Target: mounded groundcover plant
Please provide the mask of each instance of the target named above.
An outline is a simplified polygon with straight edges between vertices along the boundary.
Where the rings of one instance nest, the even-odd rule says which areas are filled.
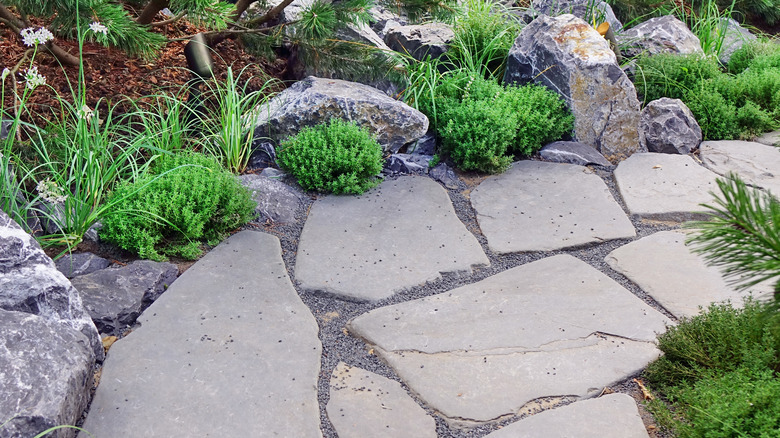
[[[201,244],[217,245],[231,231],[252,219],[256,205],[249,193],[232,174],[224,169],[215,158],[196,153],[183,153],[174,155],[164,155],[152,164],[148,173],[134,182],[123,183],[112,193],[109,202],[117,202],[114,212],[103,220],[103,227],[100,232],[101,238],[114,243],[124,249],[138,253],[140,257],[155,260],[161,260],[174,255],[193,260],[202,254]]]
[[[367,130],[358,126],[354,123],[332,118],[330,123],[304,128],[296,135],[282,142],[277,153],[278,163],[285,169],[295,176],[301,186],[306,190],[339,194],[359,194],[379,184],[380,180],[377,176],[382,171],[382,148]]]

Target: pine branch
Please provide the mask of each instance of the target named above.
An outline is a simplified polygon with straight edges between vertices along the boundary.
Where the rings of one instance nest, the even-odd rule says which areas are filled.
[[[738,289],[742,290],[766,281],[780,278],[780,202],[770,194],[756,189],[750,189],[737,175],[731,174],[717,182],[721,193],[715,196],[714,205],[703,204],[712,214],[709,220],[690,223],[689,226],[699,231],[686,242],[693,246],[693,251],[703,255],[709,265],[721,267],[723,273]]]

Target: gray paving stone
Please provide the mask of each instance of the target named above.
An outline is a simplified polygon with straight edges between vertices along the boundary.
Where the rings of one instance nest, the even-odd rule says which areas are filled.
[[[703,258],[691,252],[685,244],[686,234],[681,231],[662,231],[627,244],[611,252],[605,259],[609,266],[627,277],[655,299],[660,304],[676,317],[691,317],[700,313],[700,306],[706,308],[710,303],[730,300],[735,305],[740,305],[747,293],[739,293],[728,285],[717,268],[707,266]]]
[[[780,130],[770,132],[762,135],[755,139],[755,141],[769,146],[780,146]]]
[[[700,149],[701,158],[707,168],[720,175],[725,175],[732,172],[737,174],[748,184],[768,190],[776,196],[780,196],[780,149],[755,142],[739,141],[706,141],[701,144]]]
[[[646,219],[682,221],[706,217],[700,204],[709,202],[713,199],[709,192],[717,189],[717,175],[696,163],[690,156],[655,153],[641,153],[633,155],[618,165],[614,173],[619,192],[631,214]]]
[[[301,236],[296,259],[295,276],[304,290],[324,292],[355,301],[372,301],[392,296],[395,292],[440,278],[443,272],[470,272],[474,265],[488,265],[489,261],[475,238],[458,219],[446,191],[429,178],[417,176],[405,176],[385,183],[361,196],[327,196],[316,201],[312,206]]]
[[[410,397],[398,382],[356,367],[349,366],[342,362],[335,369],[330,380],[330,399],[326,408],[329,419],[340,438],[390,437],[409,438],[437,438],[435,421]]]
[[[639,415],[636,404],[633,398],[625,394],[611,394],[602,397],[578,402],[559,408],[549,410],[519,421],[487,435],[486,438],[623,438],[645,438],[649,436]]]
[[[531,161],[518,161],[506,173],[486,179],[471,193],[471,201],[476,211],[479,224],[488,241],[489,248],[498,253],[553,250],[614,239],[635,237],[635,230],[629,219],[612,197],[606,184],[589,169],[577,165]]]
[[[243,231],[225,241],[190,268],[156,301],[139,318],[141,327],[113,345],[104,366],[101,381],[83,427],[96,438],[189,436],[194,437],[321,437],[317,386],[321,349],[316,321],[298,296],[286,272],[278,238],[257,232]]]
[[[540,397],[557,396],[591,397],[598,394],[602,388],[639,371],[660,354],[653,342],[671,321],[603,274],[570,255],[558,255],[508,270],[479,282],[436,295],[374,310],[352,320],[348,326],[351,333],[364,339],[428,405],[454,422],[470,421],[485,422],[518,412],[525,404]]]

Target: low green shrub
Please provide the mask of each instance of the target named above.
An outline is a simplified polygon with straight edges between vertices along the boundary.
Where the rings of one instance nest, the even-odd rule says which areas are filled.
[[[639,59],[635,81],[639,95],[647,102],[663,97],[682,99],[690,109],[700,126],[705,140],[726,140],[751,137],[777,128],[780,124],[780,111],[777,105],[780,100],[780,71],[775,68],[751,67],[741,73],[734,75],[722,72],[715,60],[698,56],[658,55]],[[736,63],[747,66],[772,65],[769,55],[756,55],[746,49]]]
[[[669,388],[684,383],[691,383],[712,375],[733,371],[744,365],[749,365],[754,368],[772,368],[777,365],[778,353],[775,340],[768,327],[763,304],[752,300],[747,300],[743,309],[734,308],[731,304],[713,304],[703,313],[672,326],[658,338],[659,348],[665,354],[647,368],[646,375],[651,383],[662,388]]]
[[[196,259],[202,252],[199,247],[203,242],[213,246],[227,236],[228,232],[251,220],[255,206],[248,191],[240,185],[233,175],[222,167],[216,159],[200,154],[163,155],[152,164],[148,173],[135,181],[121,184],[111,195],[109,201],[116,205],[113,213],[104,218],[101,238],[114,243],[120,247],[138,253],[141,257],[156,260],[164,260],[167,256],[176,255],[189,259]]]
[[[297,135],[281,143],[277,155],[279,164],[297,178],[298,182],[304,189],[339,194],[360,194],[377,185],[380,181],[377,177],[382,168],[382,148],[366,129],[361,128],[355,124],[337,119],[332,119],[330,123],[302,129]]]
[[[512,154],[527,156],[535,152],[545,144],[559,138],[573,128],[573,119],[561,97],[542,86],[534,85],[504,87],[492,80],[462,74],[454,76],[439,87],[436,96],[440,125],[438,129],[442,152],[449,155],[460,169],[496,173],[504,171],[512,161]]]

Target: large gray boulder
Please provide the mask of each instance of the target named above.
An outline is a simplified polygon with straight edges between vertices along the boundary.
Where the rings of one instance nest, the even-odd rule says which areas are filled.
[[[640,106],[633,84],[619,66],[614,53],[605,39],[592,27],[577,17],[567,14],[556,17],[542,16],[532,22],[521,31],[509,53],[504,80],[505,84],[537,82],[544,85],[562,96],[575,117],[575,134],[577,140],[597,149],[610,161],[616,162],[626,158],[636,152],[644,151],[639,124]]]
[[[22,312],[0,310],[0,425],[0,438],[32,437],[51,427],[59,425],[75,425],[88,405],[95,361],[95,355],[87,338],[80,332],[52,319]],[[75,435],[75,429],[63,428],[46,437],[69,438]]]
[[[595,15],[595,20],[599,23],[604,22],[608,22],[612,30],[616,32],[624,27],[614,13],[611,7],[607,2],[599,0],[533,0],[531,3],[531,9],[533,13],[551,16],[566,14],[570,14],[589,22],[593,21]]]
[[[132,325],[144,309],[157,299],[178,276],[178,268],[171,263],[140,260],[119,268],[105,269],[74,278],[71,282],[81,295],[87,310],[101,333],[118,336],[128,327]]]
[[[303,208],[303,200],[305,195],[300,188],[295,188],[282,182],[277,178],[273,178],[263,175],[248,174],[239,176],[240,183],[249,190],[257,205],[255,211],[262,220],[267,220],[276,223],[296,223],[296,216]]]
[[[404,54],[408,54],[418,60],[424,60],[429,56],[433,59],[441,57],[448,49],[450,43],[454,37],[454,31],[449,25],[442,23],[435,22],[426,24],[402,26],[399,23],[389,22],[383,31],[385,34],[384,38],[385,42],[391,49]]]
[[[327,122],[333,118],[339,118],[349,121],[353,121],[369,130],[376,138],[385,152],[397,152],[402,146],[423,136],[427,131],[429,123],[425,115],[402,102],[396,100],[376,89],[362,84],[334,79],[324,79],[311,76],[294,84],[269,102],[256,110],[255,137],[266,137],[278,142],[299,132],[301,128]]]
[[[714,39],[722,36],[721,48],[719,54],[719,60],[724,65],[728,64],[733,53],[746,44],[757,40],[757,37],[750,32],[733,19],[723,17],[720,21],[719,26],[712,30]]]
[[[622,53],[629,57],[640,55],[650,56],[662,53],[683,54],[704,54],[698,37],[692,33],[684,23],[672,15],[668,15],[660,17],[652,18],[618,35]]]
[[[646,105],[641,114],[640,128],[644,135],[648,151],[653,152],[677,154],[687,154],[698,147],[702,140],[702,132],[695,118],[688,107],[679,99],[664,98],[652,101]]]
[[[62,273],[57,270],[54,263],[44,252],[38,243],[4,212],[0,211],[0,309],[15,311],[39,315],[48,320],[59,323],[83,333],[86,338],[82,341],[87,343],[94,353],[97,360],[103,360],[103,347],[96,328],[89,315],[83,306],[81,298],[76,290]]]

